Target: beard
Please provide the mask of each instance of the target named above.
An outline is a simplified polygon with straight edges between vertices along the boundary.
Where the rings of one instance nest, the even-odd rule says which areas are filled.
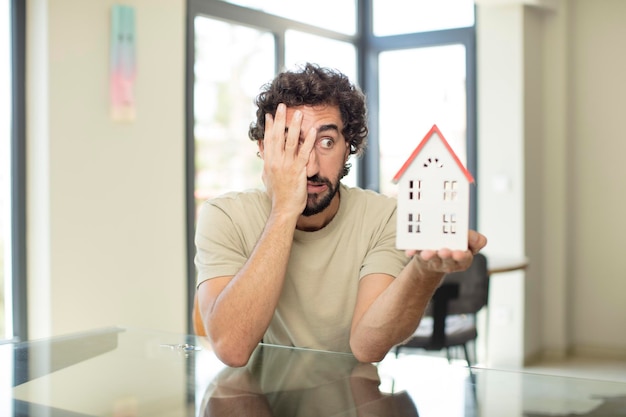
[[[340,178],[339,176],[333,184],[328,178],[321,177],[317,175],[310,177],[306,180],[319,184],[324,184],[327,186],[327,190],[322,194],[308,194],[306,206],[302,214],[303,216],[308,217],[322,212],[329,206],[339,189],[340,182]]]

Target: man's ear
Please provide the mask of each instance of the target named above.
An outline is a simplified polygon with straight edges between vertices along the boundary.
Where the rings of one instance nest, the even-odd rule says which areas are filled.
[[[259,148],[259,153],[258,153],[261,158],[263,158],[264,145],[264,141],[262,140],[257,140],[258,150]]]

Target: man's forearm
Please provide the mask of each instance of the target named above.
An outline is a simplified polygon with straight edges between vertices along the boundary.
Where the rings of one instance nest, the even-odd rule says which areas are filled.
[[[440,284],[444,273],[420,271],[413,259],[381,294],[377,297],[358,322],[351,333],[350,341],[352,350],[359,360],[366,362],[375,362],[381,360],[393,346],[406,340],[416,329],[427,306],[435,291]]]
[[[240,366],[246,363],[251,353],[262,338],[271,320],[282,289],[295,228],[295,221],[285,216],[275,216],[270,218],[250,257],[243,267],[225,286],[219,293],[213,296],[203,312],[203,319],[206,324],[208,334],[217,353],[225,362],[235,366]]]

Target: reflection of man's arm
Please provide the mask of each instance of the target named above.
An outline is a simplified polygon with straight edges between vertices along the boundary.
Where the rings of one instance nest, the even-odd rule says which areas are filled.
[[[350,378],[350,382],[353,398],[358,416],[373,415],[377,415],[384,416],[386,412],[386,405],[380,400],[383,396],[379,389],[380,380],[375,366],[368,363],[361,363],[354,368]]]
[[[241,396],[221,397],[211,397],[208,402],[204,410],[204,416],[209,417],[247,416],[273,417],[266,397],[262,394],[251,395],[247,393]]]
[[[227,369],[227,375],[222,375],[217,380],[217,385],[209,392],[203,409],[199,415],[209,417],[246,416],[273,417],[270,406],[266,397],[259,388],[258,385],[248,370],[244,368],[235,370]]]
[[[350,381],[353,398],[358,417],[372,415],[389,417],[398,416],[407,417],[411,416],[418,417],[418,413],[410,397],[404,392],[394,395],[381,393],[379,389],[380,381],[378,374],[377,369],[374,365],[362,363],[355,367],[350,377]]]

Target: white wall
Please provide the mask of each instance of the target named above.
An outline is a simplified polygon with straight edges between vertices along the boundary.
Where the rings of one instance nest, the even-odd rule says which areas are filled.
[[[184,171],[184,34],[185,0],[128,0],[123,3],[135,7],[137,41],[136,120],[131,123],[116,123],[109,117],[109,29],[112,0],[29,0],[27,36],[28,188],[28,305],[30,337],[34,338],[109,325],[124,325],[178,331],[186,330],[186,261]]]
[[[571,3],[569,11],[569,86],[570,90],[569,113],[569,133],[568,199],[569,209],[568,227],[572,234],[567,248],[572,286],[570,293],[571,327],[571,340],[574,348],[582,353],[595,353],[610,354],[619,352],[626,358],[626,274],[623,263],[626,228],[623,215],[626,204],[626,173],[623,158],[626,153],[626,133],[624,124],[626,113],[626,54],[619,43],[626,38],[626,2],[619,0],[586,1],[578,0]]]
[[[626,173],[619,164],[626,147],[622,120],[626,105],[626,84],[622,81],[626,68],[626,57],[617,46],[626,35],[626,3],[621,0],[561,0],[555,2],[478,0],[479,167],[482,186],[479,190],[479,228],[490,237],[488,252],[529,255],[531,265],[525,273],[512,273],[494,278],[491,299],[492,325],[489,331],[491,365],[514,366],[542,357],[562,357],[572,353],[626,358],[626,301],[626,282],[620,259],[621,243],[626,227],[619,214],[626,203],[622,190],[626,184]],[[505,193],[491,185],[505,177],[511,186]]]
[[[525,256],[524,213],[524,156],[523,57],[523,20],[518,6],[480,6],[476,20],[482,24],[477,28],[478,140],[478,220],[479,230],[488,237],[487,254],[494,256]],[[519,365],[523,354],[524,287],[523,274],[518,271],[495,275],[491,281],[489,306],[488,355],[492,365]],[[508,187],[494,187],[493,183],[505,183]]]

